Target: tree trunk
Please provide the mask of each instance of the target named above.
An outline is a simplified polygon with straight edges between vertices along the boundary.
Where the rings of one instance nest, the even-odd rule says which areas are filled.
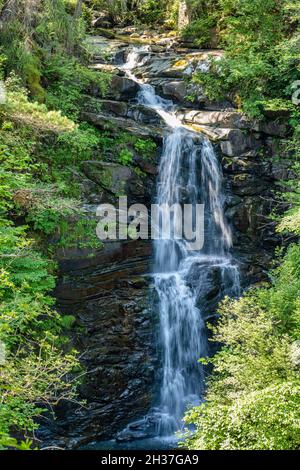
[[[186,0],[180,0],[179,4],[178,19],[178,29],[179,31],[183,29],[189,25],[190,21],[189,12]]]
[[[42,1],[43,0],[26,0],[25,2],[24,13],[24,17],[23,22],[27,31],[31,31],[34,25],[36,20],[36,16],[40,8]]]

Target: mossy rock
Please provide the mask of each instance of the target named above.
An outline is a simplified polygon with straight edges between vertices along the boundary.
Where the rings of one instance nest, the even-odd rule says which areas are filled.
[[[124,194],[128,181],[132,179],[133,173],[131,169],[125,166],[120,165],[115,163],[94,161],[85,161],[83,164],[83,170],[86,176],[100,186],[111,193],[115,195],[120,195]]]

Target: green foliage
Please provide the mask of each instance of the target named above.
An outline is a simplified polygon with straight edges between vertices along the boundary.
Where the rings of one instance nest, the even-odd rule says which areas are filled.
[[[286,202],[290,203],[290,208],[284,215],[277,226],[277,231],[285,234],[288,233],[293,233],[300,236],[300,184],[299,179],[288,182],[284,182],[286,191],[282,198]],[[295,118],[296,124],[293,136],[289,141],[285,142],[286,149],[292,157],[293,169],[295,174],[299,177],[300,171],[300,126],[297,122],[297,116],[293,115],[292,122]]]
[[[54,131],[57,132],[74,130],[76,127],[75,123],[63,115],[60,110],[54,111],[49,111],[45,105],[29,101],[27,92],[24,88],[20,87],[20,82],[16,76],[12,74],[5,82],[6,90],[6,104],[1,108],[0,113],[5,119],[9,120],[18,121],[26,125],[34,127],[37,129]]]
[[[190,38],[194,38],[194,42],[198,47],[209,45],[211,40],[212,33],[212,29],[216,27],[216,16],[212,14],[211,15],[205,16],[198,19],[193,22],[185,29],[183,33],[183,37]]]
[[[84,36],[84,24],[81,17],[76,18],[66,10],[66,3],[64,0],[42,0],[39,2],[33,2],[30,8],[26,8],[25,2],[17,2],[16,9],[13,13],[13,20],[6,22],[0,33],[0,39],[6,57],[5,66],[6,75],[13,71],[17,73],[34,97],[43,101],[45,97],[45,93],[41,84],[42,78],[42,67],[43,57],[54,52],[58,52],[71,53],[77,48]],[[41,5],[43,14],[39,14]]]
[[[85,36],[85,24],[82,16],[74,17],[75,3],[67,0],[43,0],[43,14],[39,16],[38,23],[35,28],[34,34],[39,45],[41,47],[47,51],[53,51],[57,53],[64,51],[71,53],[79,49]]]
[[[296,339],[300,339],[300,314],[299,310],[300,266],[300,251],[298,245],[291,245],[284,259],[284,261],[272,274],[274,279],[272,288],[267,291],[260,292],[259,299],[263,307],[269,311],[273,316],[274,320],[278,322],[278,330],[283,334],[287,334]]]
[[[297,380],[280,384],[275,384],[262,390],[258,390],[237,398],[227,406],[217,403],[209,403],[191,411],[186,418],[186,422],[199,423],[197,431],[197,438],[192,438],[187,441],[189,449],[221,450],[296,450],[299,445],[300,436],[299,425],[300,389],[300,382]]]
[[[134,144],[134,149],[142,156],[146,158],[151,158],[154,154],[157,148],[157,146],[153,140],[149,139],[137,139],[135,143]]]
[[[280,222],[277,227],[277,231],[280,232],[294,233],[300,236],[300,216],[299,199],[296,205],[292,207],[289,211],[287,211],[285,215]],[[299,183],[293,188],[294,192],[290,194],[290,195],[295,203],[295,197],[300,198],[300,192]]]
[[[69,165],[79,165],[82,161],[91,159],[93,157],[102,141],[101,136],[92,126],[81,124],[72,132],[61,132],[51,147],[46,142],[46,145],[41,146],[40,151],[43,154],[45,161],[54,166],[60,168],[65,168]]]
[[[225,299],[220,309],[220,319],[216,327],[213,327],[213,341],[223,344],[222,349],[212,358],[205,361],[214,365],[214,371],[208,382],[207,402],[187,413],[186,422],[196,424],[197,430],[194,436],[187,436],[186,445],[192,449],[251,449],[298,449],[300,441],[300,430],[299,426],[300,412],[299,402],[300,398],[299,364],[300,352],[299,344],[300,334],[300,245],[292,245],[283,259],[279,267],[271,273],[273,281],[271,286],[250,291],[238,300]]]
[[[32,48],[32,42],[29,42],[28,36],[28,32],[24,30],[21,20],[16,18],[15,20],[10,22],[7,26],[1,29],[0,37],[2,46],[5,53],[5,64],[4,62],[6,76],[13,71],[17,73],[19,77],[22,77],[23,83],[28,86],[33,95],[35,93],[43,100],[43,91],[40,82],[41,77],[40,68],[40,61],[38,56]]]
[[[64,343],[63,332],[67,325],[64,317],[60,317],[53,309],[53,299],[46,293],[55,286],[55,278],[50,274],[51,264],[41,254],[34,249],[33,241],[26,237],[26,227],[15,227],[10,223],[1,221],[0,230],[0,275],[1,279],[0,302],[0,342],[5,345],[5,361],[0,364],[1,390],[0,423],[0,447],[15,446],[16,442],[8,437],[12,428],[24,434],[32,432],[36,429],[35,418],[52,403],[56,403],[61,397],[70,398],[74,396],[76,382],[69,382],[65,380],[66,374],[70,373],[77,363],[74,351],[63,352],[61,348]],[[30,447],[30,443],[22,443],[22,448]]]
[[[157,147],[156,143],[151,139],[142,139],[126,132],[120,132],[116,133],[107,131],[98,136],[98,151],[101,155],[103,159],[113,160],[124,165],[129,165],[133,164],[134,155],[147,159],[151,159],[154,157]]]
[[[200,2],[203,9],[199,9],[198,1],[194,3],[195,20],[186,31],[186,35],[192,34],[202,44],[206,41],[210,26],[214,25],[218,32],[220,44],[225,50],[225,55],[221,60],[212,62],[211,68],[208,73],[197,73],[194,77],[194,82],[205,88],[209,97],[213,99],[228,98],[244,109],[251,116],[259,117],[263,115],[264,108],[261,103],[279,99],[290,100],[292,82],[300,78],[299,61],[299,3],[285,0],[279,4],[276,0],[268,0],[264,2],[257,0],[220,0],[216,2]]]
[[[150,24],[160,21],[162,19],[164,12],[163,8],[165,2],[154,0],[146,0],[139,2],[139,8],[138,13],[141,18],[143,18],[143,22]]]
[[[82,249],[86,248],[93,249],[99,249],[102,247],[102,243],[98,238],[96,232],[97,220],[89,218],[86,216],[82,215],[80,219],[76,220],[72,220],[62,219],[58,227],[59,233],[59,239],[58,246],[64,248],[78,248]]]
[[[43,74],[48,85],[47,88],[46,103],[49,108],[54,109],[59,109],[67,116],[76,121],[77,121],[84,104],[85,100],[84,92],[91,86],[96,86],[100,93],[104,96],[107,90],[111,76],[110,74],[92,70],[87,67],[82,65],[74,58],[69,58],[64,55],[57,54],[49,57],[44,66]]]
[[[127,149],[122,149],[119,155],[119,162],[124,165],[128,165],[132,163],[133,159],[133,154]]]
[[[43,2],[43,14],[33,10],[29,24],[22,20],[23,2],[19,5],[14,19],[8,22],[0,33],[3,53],[0,57],[1,77],[6,79],[6,102],[0,107],[0,340],[1,352],[5,351],[5,360],[0,363],[0,448],[14,448],[26,451],[34,446],[29,438],[37,427],[37,417],[63,399],[75,399],[77,381],[75,372],[78,367],[76,352],[71,349],[66,335],[76,320],[72,315],[62,316],[55,311],[53,298],[48,295],[55,286],[55,264],[45,256],[45,244],[50,255],[53,246],[59,248],[100,248],[101,244],[96,236],[96,221],[88,220],[80,209],[79,193],[72,181],[72,167],[78,169],[82,161],[93,157],[100,145],[101,137],[98,131],[84,123],[76,124],[84,98],[84,94],[90,86],[96,86],[104,94],[110,80],[108,75],[93,72],[69,54],[76,51],[82,38],[81,20],[74,22],[72,4],[65,10],[65,1],[47,1]],[[14,438],[15,434],[25,437],[21,442]],[[31,100],[33,96],[45,104]]]
[[[189,9],[192,13],[191,16],[193,19],[191,22],[182,32],[183,37],[194,40],[195,45],[200,47],[205,46],[209,46],[211,42],[212,38],[213,30],[215,34],[216,33],[218,22],[220,18],[220,12],[218,2],[210,0],[189,0],[187,3]]]
[[[151,25],[164,23],[168,26],[174,27],[176,23],[178,8],[178,1],[162,0],[116,0],[108,2],[104,0],[93,0],[90,4],[90,11],[99,11],[103,10],[108,11],[112,19],[115,24],[134,23]]]
[[[82,66],[74,59],[65,60],[61,74],[57,69],[57,81],[53,80],[53,88],[49,94],[49,100],[59,97],[59,86],[65,94],[65,101],[57,102],[57,108],[49,111],[46,105],[29,100],[29,92],[41,101],[46,99],[46,91],[41,85],[45,63],[55,63],[50,60],[55,49],[61,54],[74,48],[65,22],[61,27],[61,37],[58,22],[67,18],[56,16],[51,23],[51,14],[58,15],[53,7],[62,7],[64,2],[43,2],[45,16],[35,11],[31,19],[37,28],[33,32],[29,23],[23,21],[21,15],[24,4],[20,2],[16,16],[3,27],[0,33],[3,50],[1,58],[1,77],[6,78],[6,102],[0,107],[0,344],[2,353],[0,367],[0,449],[11,447],[26,451],[34,446],[26,436],[30,436],[38,426],[37,419],[42,413],[58,403],[62,399],[75,399],[77,381],[74,374],[78,365],[75,351],[71,349],[66,334],[75,322],[74,316],[61,316],[54,310],[54,299],[47,294],[55,287],[55,264],[46,257],[38,247],[47,235],[60,234],[60,227],[66,218],[80,217],[78,209],[79,202],[65,196],[61,179],[55,177],[55,169],[63,164],[62,154],[53,162],[47,158],[46,149],[51,149],[52,144],[69,151],[72,164],[96,143],[95,133],[83,126],[79,127],[60,112],[76,115],[76,106],[80,106],[83,87],[91,83],[92,76],[89,70]],[[65,69],[67,62],[71,64],[79,78],[70,83],[70,95],[63,87],[68,79]],[[98,74],[96,81],[101,90],[104,82]],[[21,442],[10,435],[25,436]],[[44,34],[48,44],[40,42]],[[79,93],[74,95],[78,87]],[[29,226],[23,225],[25,220]]]

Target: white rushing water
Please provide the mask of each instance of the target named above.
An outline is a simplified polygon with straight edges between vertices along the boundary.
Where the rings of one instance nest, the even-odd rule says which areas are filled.
[[[205,204],[205,240],[203,248],[199,251],[188,251],[186,240],[162,239],[155,241],[155,262],[154,277],[158,300],[160,324],[160,345],[162,353],[162,374],[159,397],[155,411],[157,422],[156,431],[159,436],[170,436],[182,427],[182,418],[187,406],[199,403],[204,391],[204,370],[197,360],[208,353],[205,319],[209,305],[209,300],[216,290],[220,300],[225,295],[239,295],[239,278],[237,266],[233,263],[230,253],[232,242],[231,231],[224,215],[224,196],[222,190],[222,171],[211,144],[202,136],[182,125],[175,112],[176,108],[172,102],[157,95],[151,85],[143,83],[134,76],[134,69],[147,59],[145,48],[133,48],[123,68],[128,76],[140,84],[138,102],[156,111],[166,123],[166,129],[157,185],[157,203],[172,205],[176,203]]]

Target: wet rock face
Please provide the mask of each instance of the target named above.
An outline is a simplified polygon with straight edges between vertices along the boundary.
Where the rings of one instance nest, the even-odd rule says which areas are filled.
[[[169,98],[174,98],[180,102],[185,102],[185,100],[187,93],[187,88],[186,84],[182,81],[170,81],[172,82],[163,83],[162,88],[163,95]]]
[[[130,79],[126,77],[117,75],[113,75],[110,84],[109,90],[106,95],[106,99],[117,100],[128,100],[135,97],[138,91],[139,91],[139,87],[137,83]],[[94,85],[89,89],[89,93],[96,98],[101,98],[102,94],[96,85]]]
[[[57,420],[48,428],[42,426],[39,436],[46,442],[71,447],[96,439],[105,439],[113,436],[129,422],[141,417],[151,405],[155,372],[157,368],[157,359],[155,334],[157,317],[152,308],[153,290],[151,279],[144,274],[150,271],[151,243],[139,241],[115,242],[106,243],[103,249],[91,257],[74,252],[66,254],[67,258],[60,260],[60,278],[55,292],[61,312],[72,313],[76,318],[76,325],[73,335],[74,346],[78,349],[84,372],[83,381],[79,389],[79,399],[87,401],[83,406],[63,403],[57,409]]]

